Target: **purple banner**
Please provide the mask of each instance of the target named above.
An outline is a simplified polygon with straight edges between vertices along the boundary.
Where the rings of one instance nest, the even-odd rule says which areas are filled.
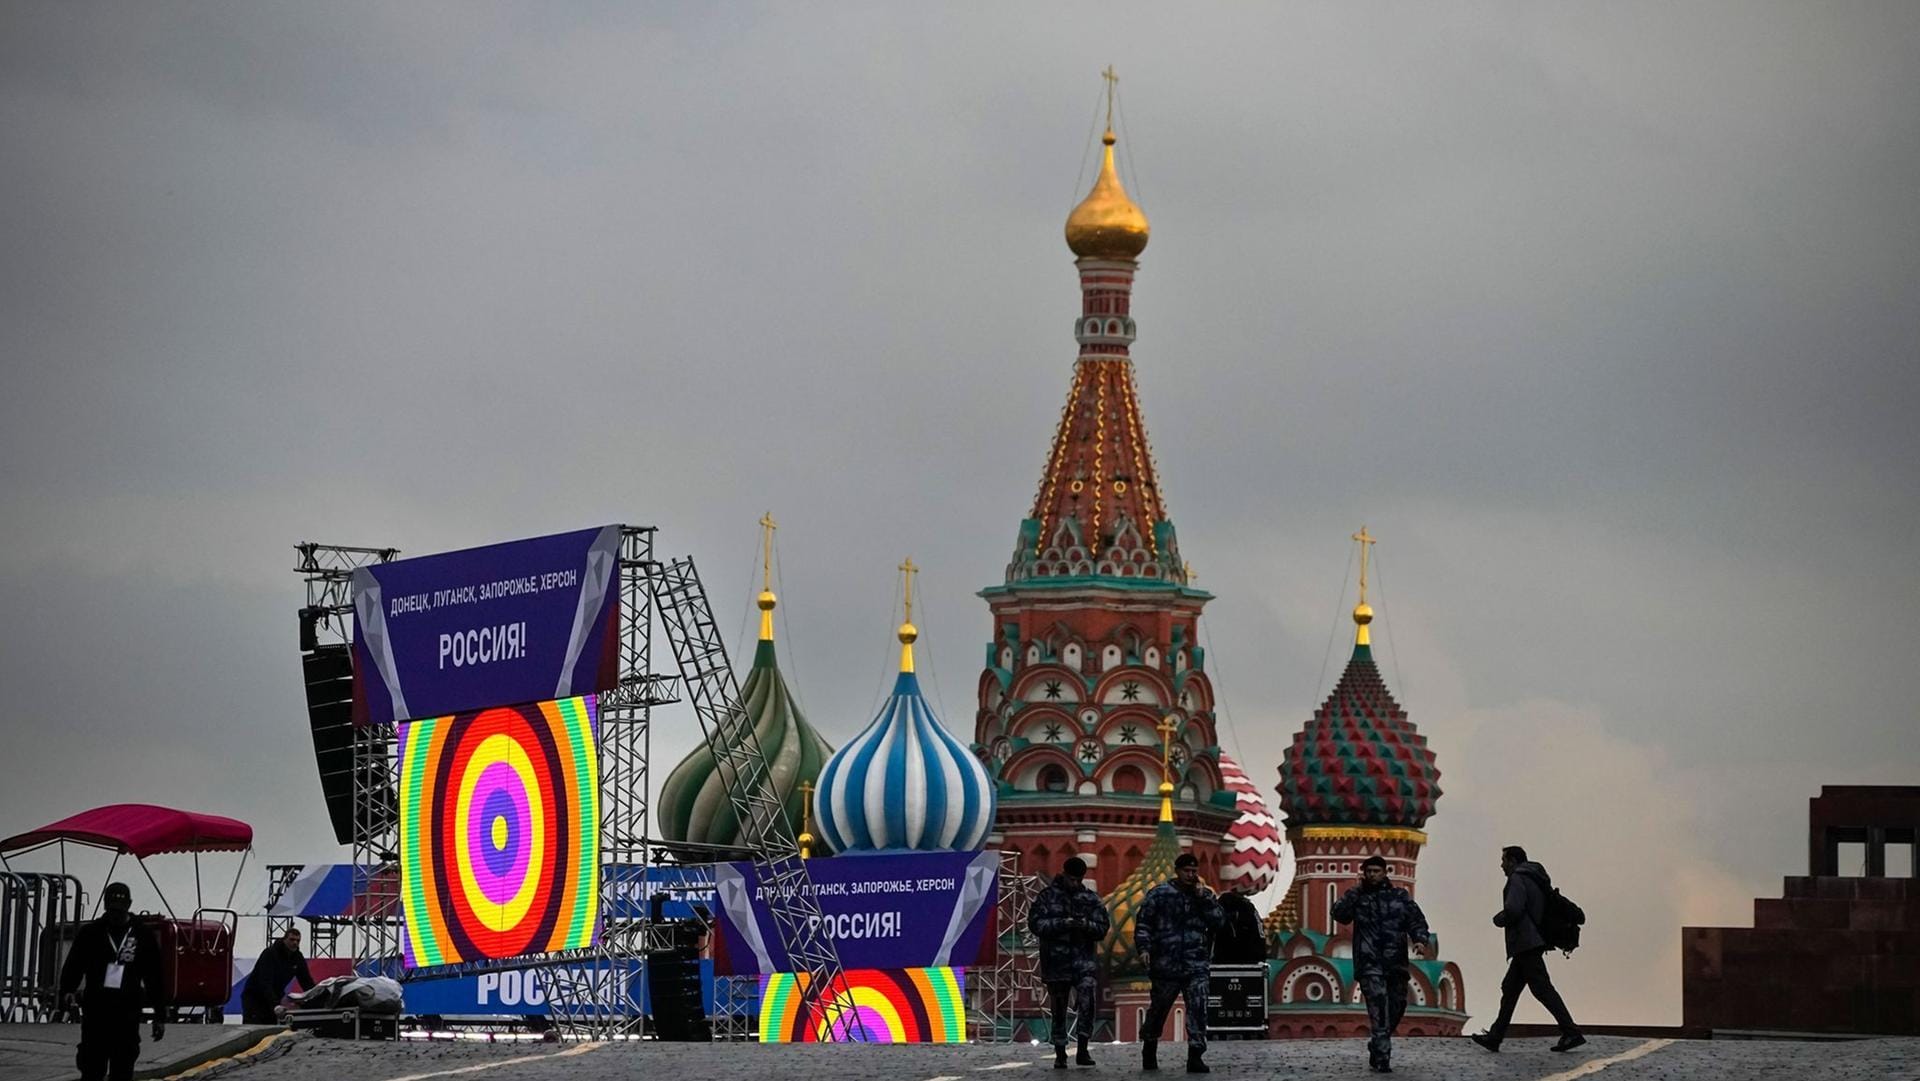
[[[851,855],[809,860],[806,865],[828,936],[834,940],[844,969],[936,968],[973,965],[979,956],[996,905],[1000,853],[984,852]],[[760,885],[751,863],[719,864],[715,869],[717,935],[714,953],[716,973],[732,975],[793,971],[768,905],[770,890]]]
[[[353,572],[355,722],[385,724],[501,706],[573,697],[613,689],[618,677],[619,525],[608,526],[364,567]]]

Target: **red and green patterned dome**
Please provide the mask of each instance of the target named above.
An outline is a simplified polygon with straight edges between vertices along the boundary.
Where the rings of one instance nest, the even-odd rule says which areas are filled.
[[[1278,791],[1289,827],[1348,826],[1421,828],[1434,811],[1441,792],[1435,756],[1388,690],[1372,658],[1370,646],[1362,641],[1330,695],[1283,754]]]

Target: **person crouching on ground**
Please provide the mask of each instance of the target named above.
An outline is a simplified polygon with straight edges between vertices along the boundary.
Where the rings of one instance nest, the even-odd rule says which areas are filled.
[[[1504,930],[1509,967],[1501,985],[1501,999],[1498,1015],[1487,1032],[1470,1036],[1475,1043],[1489,1051],[1498,1052],[1524,987],[1548,1010],[1558,1024],[1562,1036],[1550,1050],[1564,1053],[1587,1043],[1552,982],[1546,968],[1545,955],[1549,947],[1540,929],[1552,881],[1542,865],[1529,861],[1523,848],[1511,845],[1502,850],[1501,867],[1506,878],[1502,908],[1491,921]]]
[[[1070,997],[1076,1017],[1073,1034],[1077,1037],[1077,1063],[1082,1066],[1095,1065],[1088,1048],[1098,1007],[1096,948],[1109,932],[1111,919],[1099,895],[1083,883],[1088,866],[1080,857],[1066,859],[1062,871],[1036,896],[1030,912],[1029,928],[1041,942],[1040,972],[1049,994],[1056,1069],[1066,1069],[1067,1022],[1066,1015]]]
[[[1338,923],[1353,924],[1353,967],[1365,999],[1370,1031],[1368,1046],[1370,1069],[1390,1073],[1391,1038],[1406,1009],[1410,976],[1409,942],[1430,945],[1432,940],[1426,917],[1407,891],[1389,882],[1387,861],[1376,854],[1363,862],[1361,883],[1349,889],[1332,907],[1331,914]]]
[[[1223,909],[1212,891],[1199,882],[1198,859],[1188,852],[1175,859],[1175,878],[1156,887],[1147,894],[1137,915],[1134,933],[1134,952],[1147,967],[1151,980],[1150,1002],[1143,1026],[1143,1070],[1157,1070],[1157,1040],[1175,997],[1184,998],[1188,1041],[1188,1073],[1210,1073],[1202,1058],[1207,1044],[1207,1008],[1212,940],[1224,922]]]

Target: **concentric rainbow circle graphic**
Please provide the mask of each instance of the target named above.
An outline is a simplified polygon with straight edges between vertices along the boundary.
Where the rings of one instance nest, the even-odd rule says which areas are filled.
[[[833,997],[836,1005],[859,1016],[866,1041],[893,1043],[959,1043],[965,1041],[964,982],[962,968],[936,968],[848,970],[844,972],[845,989]],[[760,1026],[761,1042],[844,1042],[860,1039],[862,1034],[844,1019],[832,1024],[818,1017],[809,1024],[800,1016],[800,974],[774,973],[762,976]]]
[[[585,696],[521,706],[495,708],[400,724],[399,820],[404,966],[411,968],[592,946],[597,937],[600,862],[596,697]]]

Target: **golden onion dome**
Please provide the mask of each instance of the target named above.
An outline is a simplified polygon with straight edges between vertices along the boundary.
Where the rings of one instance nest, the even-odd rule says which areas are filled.
[[[1115,135],[1109,127],[1103,137],[1104,148],[1102,165],[1091,191],[1070,213],[1064,229],[1067,245],[1078,257],[1133,260],[1137,258],[1149,240],[1149,226],[1146,216],[1128,196],[1116,172],[1114,160]]]

